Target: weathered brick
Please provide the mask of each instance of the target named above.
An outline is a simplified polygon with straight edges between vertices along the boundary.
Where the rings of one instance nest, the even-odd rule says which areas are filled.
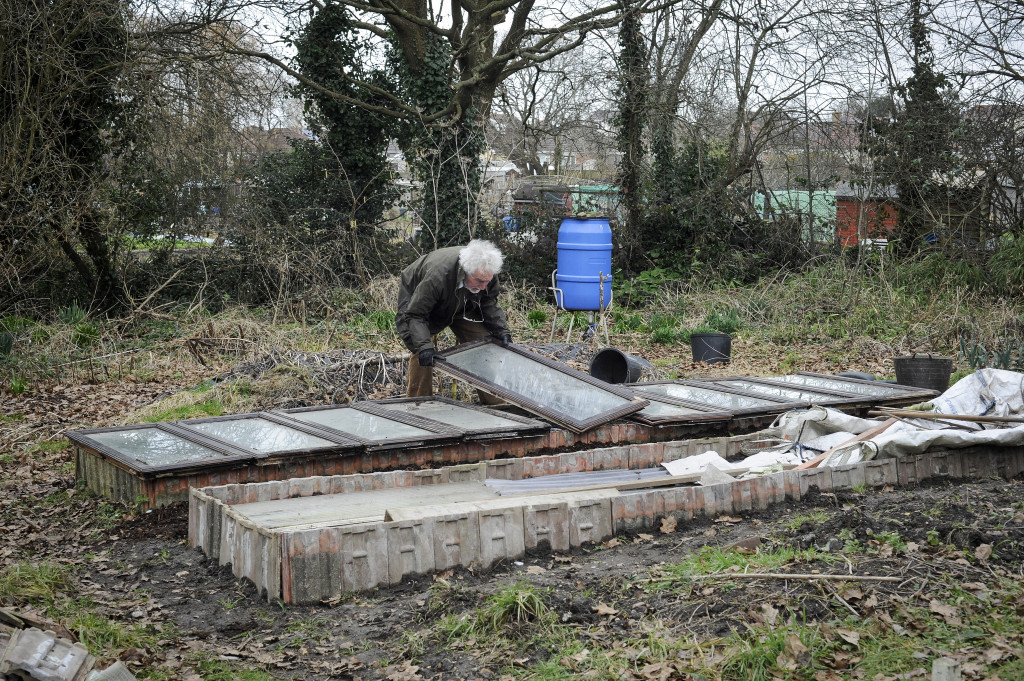
[[[634,532],[648,530],[654,526],[660,494],[654,491],[624,493],[611,499],[611,510],[614,534],[625,532]]]

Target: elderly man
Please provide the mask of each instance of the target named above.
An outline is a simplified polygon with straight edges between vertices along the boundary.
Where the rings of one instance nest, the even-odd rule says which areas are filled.
[[[428,396],[432,394],[432,368],[436,356],[435,337],[446,327],[451,328],[459,344],[491,336],[506,346],[512,341],[505,316],[497,301],[499,291],[497,276],[503,262],[503,255],[490,241],[472,240],[464,247],[445,248],[423,255],[404,270],[401,277],[396,318],[396,329],[411,353],[408,377],[408,397]],[[501,403],[495,398],[480,392],[481,401],[490,404]]]

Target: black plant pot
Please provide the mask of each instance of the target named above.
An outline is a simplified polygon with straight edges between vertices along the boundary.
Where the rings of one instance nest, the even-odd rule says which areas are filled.
[[[709,364],[718,363],[726,363],[730,361],[731,349],[731,335],[723,333],[696,333],[691,335],[690,340],[694,362],[705,362]]]

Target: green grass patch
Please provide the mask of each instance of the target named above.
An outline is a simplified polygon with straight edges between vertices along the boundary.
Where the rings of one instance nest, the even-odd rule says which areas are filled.
[[[689,587],[688,582],[694,579],[713,575],[733,570],[751,572],[760,570],[767,571],[776,570],[783,566],[798,563],[809,563],[818,561],[839,562],[843,558],[830,554],[821,552],[814,548],[801,549],[785,546],[750,554],[708,546],[704,546],[681,563],[665,565],[658,568],[657,574],[651,575],[654,580],[644,587],[653,590],[659,590]]]
[[[172,408],[146,416],[145,421],[150,423],[214,416],[222,416],[225,412],[225,406],[221,400],[211,400],[200,403],[184,405]]]
[[[829,516],[827,511],[818,509],[805,514],[796,515],[782,522],[782,525],[792,531],[797,531],[806,523],[817,525],[827,520]]]

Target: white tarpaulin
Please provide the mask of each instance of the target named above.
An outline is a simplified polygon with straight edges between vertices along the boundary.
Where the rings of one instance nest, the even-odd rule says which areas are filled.
[[[781,444],[764,449],[740,461],[729,463],[713,451],[662,464],[673,476],[701,472],[711,464],[726,474],[736,469],[750,469],[739,478],[780,470],[783,466],[795,466],[835,447],[820,466],[836,466],[878,458],[893,458],[920,453],[932,448],[959,448],[983,445],[1013,446],[1024,445],[1024,424],[976,423],[956,420],[955,415],[996,416],[1024,416],[1024,373],[985,368],[962,379],[931,403],[932,408],[922,404],[922,413],[951,415],[943,420],[903,418],[875,437],[845,446],[839,445],[880,424],[879,420],[865,419],[849,415],[837,410],[818,406],[783,413],[765,434],[781,440]]]
[[[983,445],[1012,446],[1024,444],[1024,425],[992,423],[983,424],[956,420],[955,415],[1019,416],[1024,413],[1024,374],[1011,371],[985,368],[965,377],[932,402],[934,409],[929,413],[951,414],[950,418],[942,421],[909,418],[895,424],[876,437],[837,449],[821,465],[838,465],[876,458],[894,458],[921,453],[931,448],[959,448]]]

